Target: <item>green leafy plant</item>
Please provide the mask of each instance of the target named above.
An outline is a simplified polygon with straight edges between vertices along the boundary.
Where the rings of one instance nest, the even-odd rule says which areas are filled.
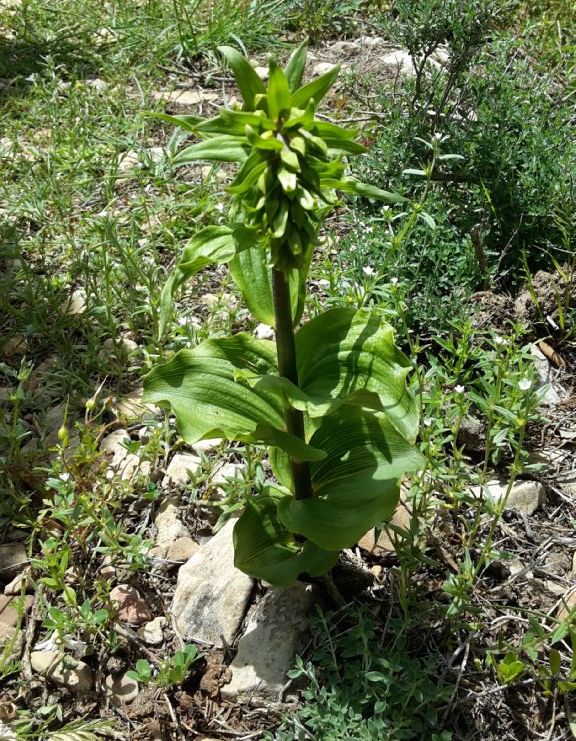
[[[340,549],[350,547],[375,524],[389,520],[398,502],[400,478],[421,465],[421,457],[414,444],[418,428],[418,409],[405,383],[412,364],[394,344],[393,331],[376,310],[336,308],[319,315],[294,332],[303,314],[307,274],[323,221],[338,201],[337,190],[389,202],[402,201],[400,197],[347,176],[344,156],[360,154],[365,148],[354,140],[354,132],[316,118],[316,108],[338,76],[337,68],[302,86],[307,45],[302,44],[293,54],[284,70],[271,60],[267,86],[238,50],[223,46],[221,52],[231,66],[244,101],[242,107],[221,109],[218,116],[208,121],[189,116],[163,117],[201,137],[201,141],[182,150],[172,161],[177,166],[204,159],[237,163],[240,167],[231,187],[230,226],[206,226],[186,245],[181,261],[162,292],[160,330],[167,325],[174,290],[205,266],[225,262],[255,319],[275,327],[276,342],[259,340],[245,333],[204,341],[192,350],[183,350],[148,374],[145,380],[145,400],[171,406],[186,443],[217,436],[267,447],[276,481],[257,496],[249,497],[234,532],[236,566],[245,572],[278,585],[289,585],[304,573],[318,577],[335,565]]]
[[[129,677],[146,685],[152,683],[165,688],[177,685],[182,685],[186,678],[192,665],[197,661],[203,658],[203,654],[199,653],[196,646],[192,644],[188,644],[181,650],[175,652],[173,656],[167,658],[161,662],[157,672],[155,672],[153,667],[148,661],[141,659],[136,662],[135,670],[131,670],[127,673]]]

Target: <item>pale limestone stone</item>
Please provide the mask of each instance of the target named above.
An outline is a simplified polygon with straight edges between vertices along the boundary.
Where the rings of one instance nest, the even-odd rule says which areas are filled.
[[[545,502],[545,488],[540,482],[530,481],[516,481],[512,486],[505,507],[506,510],[518,510],[527,515],[531,515]],[[497,503],[501,502],[504,498],[508,489],[508,483],[498,479],[493,479],[488,481],[485,487],[477,486],[471,487],[470,492],[475,498],[479,498],[484,490]]]
[[[126,674],[121,675],[108,675],[104,681],[104,688],[105,694],[111,701],[114,705],[124,705],[133,701],[137,696],[139,692],[139,686],[137,681],[131,678]]]
[[[214,92],[200,89],[179,89],[171,91],[153,91],[151,95],[152,99],[157,102],[164,102],[168,104],[177,104],[183,106],[195,106],[204,102],[210,102],[218,99],[218,94]]]
[[[248,616],[246,631],[239,641],[237,654],[230,667],[232,675],[231,682],[222,688],[222,697],[241,702],[252,700],[257,702],[276,701],[286,681],[286,673],[290,667],[307,631],[307,616],[314,599],[312,588],[308,585],[298,583],[287,589],[271,589],[251,611]]]
[[[82,288],[77,288],[72,292],[70,296],[63,301],[60,306],[61,312],[70,316],[77,316],[85,313],[87,305],[86,305],[87,297],[86,291]]]
[[[12,581],[7,584],[4,588],[4,594],[10,596],[17,596],[22,594],[22,588],[26,594],[26,592],[31,592],[33,587],[32,586],[29,573],[29,569],[24,569],[21,573],[17,574]]]
[[[232,643],[244,616],[252,590],[253,580],[234,566],[234,548],[232,535],[235,521],[230,519],[224,527],[180,568],[175,592],[171,609],[175,617],[178,628],[185,640],[199,639],[219,646],[223,646],[222,637],[226,643]]]
[[[128,432],[124,429],[120,429],[111,433],[102,440],[100,448],[103,452],[108,453],[111,459],[107,473],[107,477],[111,478],[115,475],[119,475],[122,480],[130,480],[139,473],[147,476],[150,472],[150,463],[146,461],[141,461],[139,456],[128,452],[122,443],[129,438]]]
[[[190,478],[199,474],[202,469],[202,460],[197,456],[190,453],[176,453],[172,458],[169,464],[162,482],[162,487],[167,489],[170,485],[177,486],[182,486],[186,485]]]
[[[186,561],[194,555],[199,550],[200,546],[190,537],[182,537],[175,540],[168,548],[166,558],[170,561],[177,561],[182,562]]]
[[[137,631],[139,636],[147,645],[158,646],[162,644],[164,640],[164,635],[163,630],[166,624],[166,618],[162,616],[159,616],[141,626]]]
[[[226,488],[233,485],[234,480],[242,481],[242,474],[244,467],[240,464],[227,462],[218,467],[212,476],[209,483],[210,498],[218,501],[225,498],[227,494]]]
[[[158,511],[154,519],[154,523],[157,529],[157,533],[155,542],[157,546],[168,546],[179,538],[186,537],[190,537],[190,533],[179,517],[178,499],[169,496],[160,506]]]
[[[193,449],[198,453],[202,453],[206,454],[213,451],[218,448],[219,448],[223,441],[221,438],[209,438],[194,442]]]
[[[315,64],[312,71],[312,76],[317,77],[321,76],[331,71],[336,65],[335,63],[327,62],[320,62]]]
[[[83,662],[68,656],[63,657],[61,651],[33,651],[30,656],[31,665],[33,670],[49,678],[57,684],[66,688],[75,693],[88,693],[93,687],[93,673],[89,666]]]

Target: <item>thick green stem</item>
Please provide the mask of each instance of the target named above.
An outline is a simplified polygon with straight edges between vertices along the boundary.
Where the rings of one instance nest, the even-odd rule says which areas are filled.
[[[276,339],[279,374],[298,386],[298,376],[294,332],[289,285],[286,275],[283,271],[272,268],[272,281],[276,328]],[[308,463],[289,458],[294,482],[294,495],[296,499],[304,499],[312,496],[312,491],[310,471]],[[302,412],[291,407],[287,407],[285,414],[287,432],[299,438],[304,441],[304,418]]]

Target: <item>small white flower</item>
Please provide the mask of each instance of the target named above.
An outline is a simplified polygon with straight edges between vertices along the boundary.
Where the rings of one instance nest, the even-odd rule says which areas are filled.
[[[423,419],[423,423],[425,427],[431,427],[431,426],[433,422],[432,418],[426,417]]]
[[[373,267],[369,266],[366,266],[362,268],[363,273],[368,277],[372,277],[375,273],[375,271]]]
[[[220,212],[221,213],[224,211],[225,207],[226,206],[222,203],[218,203],[216,206],[216,210]]]
[[[524,378],[519,381],[518,386],[521,391],[525,392],[529,390],[530,389],[532,385],[532,381],[527,378]]]
[[[185,317],[179,317],[177,321],[178,325],[182,327],[186,326],[188,322],[188,319]]]
[[[63,473],[59,474],[59,478],[63,481],[67,481],[70,480],[70,476],[71,477],[69,472],[61,472]]]
[[[437,141],[442,141],[443,137],[443,136],[440,132],[436,132],[435,134],[434,132],[433,138]]]
[[[365,233],[370,234],[373,232],[373,226],[371,225],[369,225],[364,228]]]
[[[503,337],[499,335],[495,335],[494,340],[494,344],[498,346],[502,345],[506,342],[505,341]]]
[[[454,387],[454,391],[458,394],[463,394],[465,391],[465,387],[462,385],[457,385]]]
[[[391,284],[395,286],[399,283],[397,282],[399,282],[397,277],[392,277],[390,280],[390,284]]]

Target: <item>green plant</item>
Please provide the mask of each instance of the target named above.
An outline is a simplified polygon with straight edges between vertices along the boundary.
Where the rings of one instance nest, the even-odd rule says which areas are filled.
[[[175,652],[173,656],[163,659],[156,672],[148,661],[141,659],[136,662],[135,669],[127,672],[128,676],[145,685],[152,683],[159,687],[166,688],[183,684],[193,664],[203,658],[203,654],[199,653],[196,646],[192,644],[188,644],[181,650]]]
[[[312,631],[316,638],[315,649],[309,662],[298,658],[295,669],[288,673],[292,679],[305,678],[307,682],[301,707],[284,720],[274,735],[267,734],[264,738],[288,741],[315,738],[331,741],[342,739],[372,740],[377,738],[395,741],[425,738],[448,741],[452,738],[450,731],[441,731],[438,709],[450,696],[452,689],[438,679],[438,665],[432,656],[421,655],[408,649],[402,621],[392,618],[387,635],[379,635],[379,626],[367,610],[355,609],[332,619],[321,613],[313,620]]]
[[[231,186],[231,226],[211,226],[200,231],[186,246],[181,262],[163,289],[160,328],[167,324],[173,291],[207,264],[226,263],[252,314],[259,321],[275,327],[276,342],[257,340],[246,334],[205,341],[192,350],[183,350],[145,377],[145,398],[154,403],[171,404],[186,442],[217,436],[267,446],[277,484],[269,484],[265,493],[249,498],[234,531],[236,565],[247,573],[280,585],[290,584],[302,573],[319,576],[334,566],[340,549],[351,546],[372,526],[390,518],[398,502],[400,477],[419,466],[421,458],[413,444],[418,430],[418,409],[404,382],[412,364],[393,344],[393,331],[375,310],[334,309],[313,318],[296,333],[293,329],[303,315],[307,275],[321,225],[337,201],[337,189],[391,202],[401,198],[347,176],[343,157],[365,151],[351,132],[315,117],[316,108],[336,78],[338,68],[302,86],[306,44],[296,49],[284,70],[271,60],[267,87],[239,51],[226,47],[220,50],[231,65],[244,100],[243,108],[221,109],[217,117],[206,121],[189,116],[163,117],[204,139],[180,152],[172,162],[177,166],[204,159],[240,163],[240,168]]]

